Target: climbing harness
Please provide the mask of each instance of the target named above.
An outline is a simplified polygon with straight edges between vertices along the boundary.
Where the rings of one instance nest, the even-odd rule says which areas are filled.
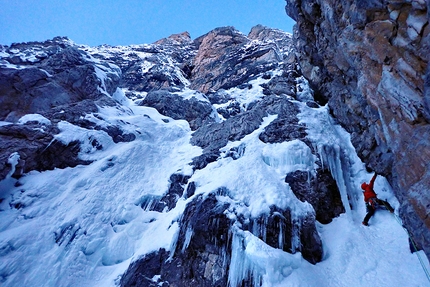
[[[416,244],[408,230],[406,229],[401,221],[400,217],[398,216],[394,213],[392,213],[397,222],[400,224],[407,234],[412,245],[423,269],[429,282],[430,282],[430,273],[427,269],[421,256],[418,251],[419,251]],[[388,207],[384,202],[385,207],[388,209]]]
[[[375,210],[378,209],[379,205],[377,199],[378,198],[370,198],[369,201],[369,203]]]

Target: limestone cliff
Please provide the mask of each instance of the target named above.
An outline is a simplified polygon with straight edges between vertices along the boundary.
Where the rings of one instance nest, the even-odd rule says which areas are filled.
[[[430,256],[430,78],[428,66],[429,40],[429,3],[423,0],[401,1],[374,0],[370,1],[358,0],[287,0],[286,12],[297,22],[294,29],[294,38],[297,56],[303,73],[315,90],[319,101],[328,103],[332,113],[343,126],[351,133],[353,142],[360,156],[369,168],[387,177],[401,203],[400,214],[404,223],[420,247]]]

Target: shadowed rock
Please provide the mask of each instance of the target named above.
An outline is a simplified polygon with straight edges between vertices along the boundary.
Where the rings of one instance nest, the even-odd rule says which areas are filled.
[[[316,177],[311,176],[308,172],[302,171],[295,171],[288,174],[285,179],[298,199],[304,202],[309,202],[313,207],[316,213],[316,219],[321,223],[326,224],[331,222],[333,218],[334,218],[345,212],[339,191],[335,181],[328,170],[324,170],[318,169],[317,172]]]
[[[209,102],[199,101],[196,97],[192,97],[189,99],[185,99],[179,94],[172,93],[165,90],[160,90],[158,91],[150,92],[141,103],[141,105],[152,107],[158,110],[162,114],[177,120],[182,119],[188,121],[192,130],[196,130],[205,123],[213,122],[213,118],[211,118],[212,111],[212,106]]]
[[[80,143],[76,141],[64,144],[54,139],[54,135],[59,131],[54,127],[45,127],[45,131],[41,130],[39,124],[31,125],[11,125],[0,126],[0,148],[3,152],[0,153],[0,179],[4,179],[12,167],[7,163],[9,155],[17,151],[21,157],[17,168],[12,176],[18,178],[24,174],[32,170],[42,171],[57,168],[73,167],[79,164],[89,164],[89,161],[80,160],[78,156],[80,149]]]

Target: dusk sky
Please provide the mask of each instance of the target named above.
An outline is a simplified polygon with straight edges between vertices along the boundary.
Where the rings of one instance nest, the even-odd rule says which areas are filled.
[[[215,28],[223,26],[233,26],[240,31],[247,34],[253,26],[260,24],[290,32],[295,22],[285,14],[285,0],[221,0],[213,1],[191,0],[26,0],[0,0],[0,44],[9,45],[14,42],[43,41],[58,36],[66,36],[78,44],[85,44],[93,46],[102,44],[119,45],[139,44],[150,43],[173,34],[188,31],[194,39],[206,33]]]

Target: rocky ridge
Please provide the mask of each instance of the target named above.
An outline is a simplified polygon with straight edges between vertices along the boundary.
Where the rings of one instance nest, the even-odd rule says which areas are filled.
[[[353,143],[359,155],[369,168],[387,177],[401,203],[400,214],[405,225],[412,234],[419,247],[430,257],[430,199],[429,195],[430,177],[430,132],[429,79],[428,56],[430,39],[429,14],[429,2],[419,0],[409,1],[351,1],[287,0],[286,13],[297,21],[294,30],[294,41],[298,60],[303,74],[315,90],[315,98],[322,103],[328,102],[331,112],[352,136]]]

